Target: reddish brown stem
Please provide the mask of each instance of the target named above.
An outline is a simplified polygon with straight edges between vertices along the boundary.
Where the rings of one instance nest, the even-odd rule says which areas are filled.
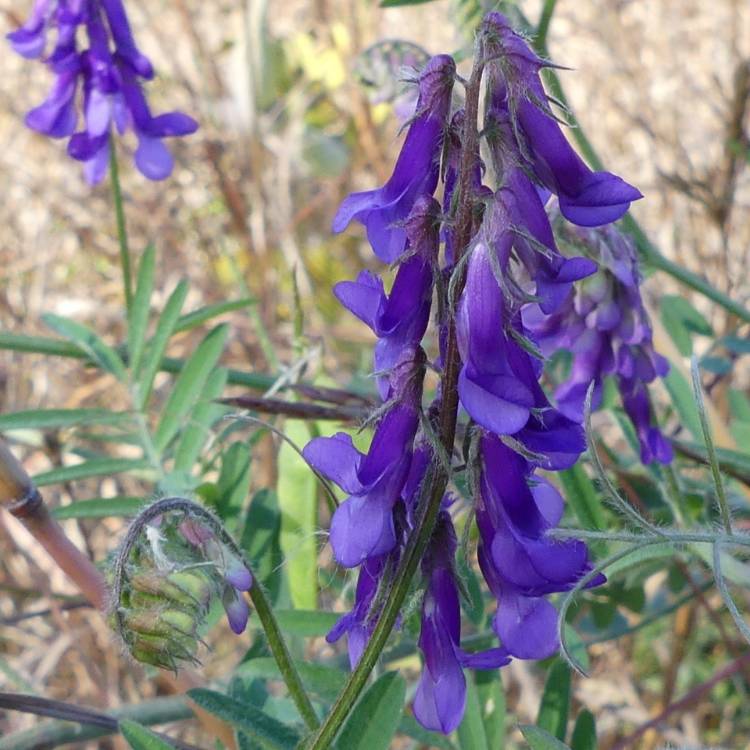
[[[106,584],[104,578],[88,557],[73,544],[59,525],[51,516],[38,490],[22,466],[5,444],[0,441],[0,505],[21,521],[33,536],[50,555],[61,569],[77,586],[81,592],[91,604],[101,611],[106,609],[108,597]]]

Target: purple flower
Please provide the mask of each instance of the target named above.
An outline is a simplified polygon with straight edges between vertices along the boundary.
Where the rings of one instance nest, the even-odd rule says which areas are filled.
[[[507,333],[505,302],[492,267],[492,253],[486,244],[480,242],[471,251],[466,283],[458,308],[456,324],[458,344],[463,362],[458,387],[462,406],[476,422],[498,435],[516,433],[528,422],[534,402],[531,384],[520,379],[510,365],[510,353],[516,346]]]
[[[615,221],[627,211],[631,202],[642,197],[640,192],[620,178],[608,172],[592,172],[569,144],[549,106],[538,72],[551,64],[538,57],[512,28],[505,16],[493,11],[485,16],[481,31],[485,56],[490,62],[488,66],[491,91],[491,108],[502,117],[509,117],[518,144],[517,151],[540,183],[559,197],[561,213],[571,222],[585,226],[595,226]]]
[[[303,449],[304,458],[319,472],[340,486],[349,496],[337,509],[331,522],[330,539],[336,559],[344,567],[355,567],[365,560],[391,551],[397,542],[392,512],[393,507],[398,500],[409,471],[413,442],[419,422],[419,404],[414,401],[398,403],[387,411],[377,426],[367,455],[360,453],[354,446],[350,437],[344,433],[313,439]]]
[[[420,75],[417,108],[391,177],[383,187],[349,195],[342,203],[333,221],[333,231],[339,233],[354,219],[366,226],[368,239],[377,256],[385,262],[390,263],[398,259],[404,251],[407,238],[403,222],[420,196],[433,194],[438,180],[440,152],[450,106],[456,64],[449,55],[438,55],[429,61]]]
[[[570,351],[573,357],[570,374],[554,393],[560,410],[566,417],[580,422],[583,417],[583,403],[590,384],[594,383],[592,409],[600,404],[604,378],[608,375],[616,376],[624,407],[635,427],[640,442],[642,462],[649,463],[656,460],[667,464],[672,458],[672,449],[658,429],[646,386],[668,372],[668,362],[654,350],[649,319],[641,297],[636,251],[631,241],[613,226],[592,229],[570,228],[561,223],[559,229],[565,241],[584,250],[600,262],[600,272],[579,284],[553,316],[545,316],[535,307],[524,309],[524,321],[547,356],[561,349]]]
[[[371,612],[371,606],[375,597],[386,563],[389,559],[394,560],[394,555],[387,554],[368,558],[361,564],[355,595],[355,604],[351,611],[341,617],[326,636],[326,640],[330,643],[334,643],[346,633],[348,637],[348,650],[351,669],[355,668],[371,634],[378,614]]]
[[[378,337],[374,361],[376,372],[385,374],[378,378],[382,397],[386,398],[388,383],[387,373],[395,367],[406,351],[413,351],[422,339],[428,324],[438,249],[438,220],[439,204],[429,196],[422,196],[417,201],[405,224],[407,240],[407,256],[400,265],[390,294],[386,295],[381,279],[368,271],[362,271],[356,281],[339,282],[334,288],[334,293],[342,304],[371,328]]]
[[[149,179],[162,180],[172,173],[173,159],[162,142],[164,137],[181,136],[195,132],[198,123],[186,115],[176,112],[152,116],[142,91],[140,81],[153,78],[153,69],[148,59],[138,50],[121,0],[37,0],[28,21],[18,30],[7,35],[15,50],[26,57],[40,57],[45,52],[47,30],[53,25],[57,31],[56,43],[46,61],[56,78],[46,102],[28,112],[26,123],[32,129],[55,138],[69,137],[68,154],[83,163],[87,181],[94,184],[102,180],[108,167],[111,133],[115,130],[121,134],[132,128],[138,141],[135,157],[136,167]],[[89,47],[79,51],[77,39],[84,28]],[[83,129],[76,133],[79,116],[77,101],[79,90]]]
[[[210,528],[202,523],[191,518],[187,518],[178,525],[179,532],[184,539],[202,552],[206,560],[213,564],[223,580],[222,601],[230,627],[234,633],[240,634],[245,630],[250,612],[249,606],[243,594],[251,589],[253,584],[253,576],[243,562],[238,558],[221,542]]]
[[[414,715],[422,725],[428,729],[448,734],[460,724],[465,709],[466,685],[463,667],[467,666],[482,669],[498,668],[510,662],[507,649],[497,648],[469,655],[460,648],[460,605],[453,567],[457,544],[454,529],[449,515],[444,509],[440,514],[436,528],[422,566],[427,582],[422,609],[422,618],[419,646],[424,656],[424,665],[413,703]]]
[[[498,599],[499,605],[494,621],[494,629],[510,654],[519,658],[545,658],[557,650],[556,611],[543,597],[548,594],[569,589],[591,568],[585,543],[576,540],[556,541],[545,534],[562,516],[563,502],[558,492],[549,484],[533,474],[533,467],[521,456],[506,446],[496,437],[486,434],[480,440],[481,467],[479,504],[477,508],[477,522],[480,533],[479,563],[488,585]],[[599,585],[605,579],[598,577],[591,585]]]

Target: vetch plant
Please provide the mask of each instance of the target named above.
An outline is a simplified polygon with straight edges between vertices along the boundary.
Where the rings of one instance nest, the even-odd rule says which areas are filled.
[[[734,518],[746,512],[724,471],[750,486],[750,469],[714,444],[697,363],[693,362],[693,400],[668,382],[679,415],[692,414],[697,447],[673,440],[650,386],[669,374],[669,361],[656,351],[653,328],[641,295],[641,241],[626,213],[641,191],[610,171],[587,166],[565,135],[566,112],[543,84],[556,80],[555,65],[541,53],[555,3],[547,2],[533,43],[498,10],[485,14],[474,34],[473,56],[427,55],[407,47],[408,59],[420,66],[406,92],[395,83],[405,136],[391,174],[382,186],[348,195],[332,219],[334,233],[361,224],[377,263],[387,264],[392,280],[368,269],[334,285],[334,296],[375,335],[371,394],[300,381],[307,355],[280,374],[247,373],[219,366],[229,328],[214,327],[185,361],[165,356],[172,337],[255,300],[229,301],[182,315],[187,286],[180,281],[149,331],[156,254],[152,246],[142,253],[134,286],[113,134],[132,130],[138,140],[134,164],[148,179],[166,179],[174,164],[161,139],[195,132],[195,120],[179,112],[152,116],[142,88],[155,72],[137,47],[122,0],[36,0],[27,22],[7,36],[16,53],[44,61],[56,78],[47,100],[27,114],[29,128],[68,141],[68,154],[84,163],[86,180],[98,183],[110,170],[124,277],[127,341],[113,345],[69,318],[50,315],[44,321],[66,341],[0,336],[2,347],[74,356],[110,375],[128,403],[127,409],[0,414],[0,425],[89,426],[94,440],[137,447],[140,457],[111,459],[83,447],[84,462],[42,475],[41,484],[128,471],[150,487],[142,496],[73,503],[72,517],[129,516],[133,519],[105,569],[109,592],[106,604],[102,576],[53,523],[39,491],[0,445],[0,501],[26,525],[110,623],[133,660],[168,671],[201,666],[203,644],[222,612],[234,637],[251,631],[253,644],[233,672],[187,694],[197,706],[228,725],[238,747],[384,750],[398,731],[427,746],[481,750],[504,746],[500,670],[515,660],[552,661],[536,726],[520,727],[532,748],[566,747],[571,671],[585,672],[585,652],[573,624],[593,643],[632,633],[695,597],[717,618],[701,596],[713,583],[739,631],[750,641],[750,631],[730,587],[743,582],[749,539]],[[329,586],[349,607],[343,612],[295,610],[279,541],[285,517],[271,486],[246,501],[252,475],[251,448],[262,434],[279,436],[323,486],[331,518],[326,537],[334,557]],[[138,724],[27,696],[2,696],[0,704],[122,733],[136,750],[167,742]],[[656,612],[643,612],[644,584],[628,568],[674,559],[669,593],[692,591]],[[629,457],[601,447],[590,422],[593,409],[614,409],[640,463],[635,490]],[[575,750],[597,746],[594,717],[581,710],[570,741]],[[395,670],[371,678],[381,666],[418,653],[421,667],[410,688]],[[306,418],[310,439],[297,446],[275,419]],[[711,470],[711,484],[698,471],[680,475],[679,452],[690,449]],[[633,627],[615,621],[618,591],[628,585],[621,601],[644,615]],[[160,409],[153,394],[158,371],[176,374]],[[52,734],[0,748],[60,742],[65,730],[52,726]],[[225,396],[228,383],[262,390],[260,397]],[[325,651],[306,649],[301,637],[325,634]],[[295,310],[295,354],[304,347],[301,310]],[[292,702],[265,686],[280,676]],[[229,404],[267,415],[235,419]],[[674,582],[691,562],[702,575]],[[342,669],[335,645],[344,638],[348,654]],[[344,423],[339,430],[322,430],[323,419]],[[470,58],[468,78],[459,73],[461,59]],[[146,708],[129,718],[152,721]]]

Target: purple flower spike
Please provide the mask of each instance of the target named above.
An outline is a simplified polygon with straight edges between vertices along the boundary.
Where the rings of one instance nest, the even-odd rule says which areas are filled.
[[[417,107],[392,175],[386,184],[381,188],[349,195],[342,203],[333,221],[333,232],[342,232],[352,220],[357,220],[366,227],[368,239],[377,256],[386,263],[393,263],[403,254],[407,238],[403,224],[419,196],[434,194],[438,179],[440,150],[448,116],[455,73],[455,63],[449,55],[438,55],[429,61],[420,75]]]
[[[641,447],[641,460],[645,463],[656,461],[668,464],[672,459],[672,447],[659,431],[646,385],[667,374],[669,363],[654,350],[650,322],[640,294],[640,279],[635,248],[630,240],[612,226],[593,229],[572,228],[559,222],[559,230],[565,241],[578,247],[598,260],[601,271],[581,282],[552,316],[546,316],[533,307],[524,310],[524,321],[547,356],[561,348],[570,351],[573,356],[571,371],[566,381],[559,386],[555,394],[560,412],[568,418],[581,422],[584,400],[590,384],[594,384],[592,408],[596,409],[600,402],[604,378],[610,374],[616,377],[624,408],[635,428]]]
[[[67,150],[71,157],[84,163],[84,172],[88,183],[96,184],[106,175],[110,149],[110,134],[115,130],[122,135],[128,128],[134,131],[138,141],[135,157],[136,166],[148,179],[161,180],[170,175],[173,169],[172,156],[162,142],[162,138],[192,134],[199,127],[193,119],[181,113],[169,113],[155,117],[151,115],[141,88],[141,81],[153,78],[153,69],[149,60],[137,49],[122,0],[36,0],[31,16],[22,27],[7,36],[15,50],[24,57],[42,57],[46,43],[46,32],[53,24],[57,32],[56,45],[44,62],[57,77],[46,102],[27,113],[26,122],[30,128],[55,138],[70,137]],[[79,119],[79,108],[83,118],[83,130],[74,132]],[[79,40],[86,37],[88,48],[79,49]]]
[[[617,176],[607,172],[592,172],[574,150],[563,134],[559,124],[552,113],[539,74],[540,69],[552,65],[537,56],[511,27],[507,19],[501,13],[493,12],[486,15],[482,28],[486,57],[492,61],[489,65],[493,108],[510,118],[522,160],[527,162],[539,182],[559,197],[561,213],[571,222],[584,226],[596,226],[615,221],[627,211],[631,202],[643,197],[639,191]]]

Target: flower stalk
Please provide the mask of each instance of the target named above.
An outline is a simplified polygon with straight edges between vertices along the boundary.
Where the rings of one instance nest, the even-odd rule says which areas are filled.
[[[439,463],[433,463],[429,468],[421,490],[418,506],[423,509],[410,537],[377,622],[358,663],[328,715],[308,745],[309,750],[323,750],[331,745],[362,691],[386,644],[409,590],[413,577],[430,541],[450,476]],[[456,218],[455,246],[460,254],[464,251],[471,237],[473,206],[471,183],[477,151],[478,137],[477,124],[481,81],[484,63],[479,49],[470,77],[466,84],[465,117],[462,142],[466,145],[461,154],[458,181],[459,200]],[[453,311],[450,316],[444,369],[441,384],[443,396],[439,418],[440,442],[447,456],[453,454],[458,408],[458,377],[461,365],[457,342]],[[453,299],[458,299],[465,278],[465,264],[460,264],[460,255],[456,260],[456,273],[460,274]]]

